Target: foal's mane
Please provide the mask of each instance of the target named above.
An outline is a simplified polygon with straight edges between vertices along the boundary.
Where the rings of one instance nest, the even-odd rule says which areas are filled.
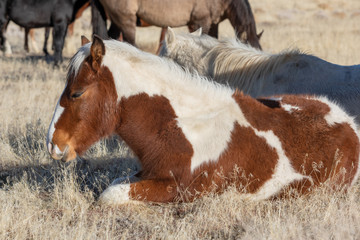
[[[239,40],[232,39],[230,40],[222,40],[209,51],[207,55],[209,62],[212,66],[210,69],[210,75],[219,77],[227,80],[230,82],[237,82],[240,89],[246,89],[254,81],[268,77],[273,74],[286,62],[295,61],[305,54],[297,49],[287,50],[277,54],[272,54],[261,51],[239,41]]]
[[[170,59],[161,57],[148,53],[142,51],[128,44],[113,40],[105,40],[105,53],[103,64],[107,66],[114,75],[114,81],[118,91],[118,96],[122,96],[128,94],[123,92],[123,86],[130,82],[136,82],[137,77],[142,79],[137,83],[138,89],[135,91],[148,93],[150,95],[162,95],[170,99],[181,102],[186,96],[190,96],[195,99],[199,103],[206,105],[216,99],[215,105],[221,108],[221,102],[227,101],[229,96],[232,96],[234,90],[229,87],[206,78],[196,73],[191,73],[180,66]],[[77,75],[82,63],[90,53],[91,44],[89,43],[79,49],[78,51],[70,61],[68,76],[72,74]],[[120,79],[116,76],[122,76]]]

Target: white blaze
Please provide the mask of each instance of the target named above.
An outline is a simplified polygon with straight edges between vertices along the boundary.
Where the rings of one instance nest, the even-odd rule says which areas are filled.
[[[64,108],[60,106],[60,101],[61,97],[60,97],[57,103],[52,120],[49,127],[47,137],[47,146],[50,153],[51,151],[51,146],[49,146],[52,141],[54,132],[55,132],[55,125],[60,117],[64,110]]]

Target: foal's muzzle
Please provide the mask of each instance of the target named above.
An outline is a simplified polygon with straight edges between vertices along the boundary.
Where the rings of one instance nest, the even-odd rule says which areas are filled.
[[[65,151],[61,151],[58,147],[59,146],[55,145],[51,142],[49,142],[47,148],[48,146],[48,150],[52,158],[56,160],[61,160],[62,162],[66,162],[67,160],[67,155],[69,150],[69,146],[67,144],[66,146],[64,150]]]

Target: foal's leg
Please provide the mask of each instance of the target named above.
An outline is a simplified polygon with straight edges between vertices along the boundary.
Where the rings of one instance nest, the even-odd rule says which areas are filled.
[[[67,29],[67,24],[65,20],[66,19],[58,21],[55,20],[54,22],[55,22],[53,30],[54,32],[53,36],[54,36],[53,42],[54,44],[54,64],[57,65],[58,65],[58,63],[62,61],[62,52],[64,45],[65,38]]]
[[[99,199],[100,202],[105,204],[112,205],[116,205],[134,202],[135,201],[160,202],[169,202],[173,201],[177,194],[177,189],[174,180],[143,180],[133,183],[128,183],[118,184],[112,185],[105,190],[101,195]]]

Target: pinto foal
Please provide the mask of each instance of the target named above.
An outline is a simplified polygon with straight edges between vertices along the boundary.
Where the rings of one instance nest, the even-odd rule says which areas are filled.
[[[49,129],[47,141],[48,149],[52,157],[64,161],[72,160],[86,151],[90,146],[101,138],[115,133],[121,136],[138,157],[143,169],[138,175],[139,181],[111,185],[100,196],[101,201],[108,204],[121,204],[135,200],[155,202],[189,201],[210,191],[221,192],[226,186],[233,185],[253,199],[265,199],[277,195],[287,186],[298,186],[300,192],[308,192],[311,188],[327,181],[336,186],[350,187],[357,180],[359,173],[359,139],[353,119],[337,106],[324,98],[285,96],[274,99],[257,100],[225,86],[214,83],[197,75],[191,75],[171,61],[141,51],[130,45],[116,41],[105,41],[95,36],[93,43],[84,44],[71,60],[66,85],[57,105]]]

